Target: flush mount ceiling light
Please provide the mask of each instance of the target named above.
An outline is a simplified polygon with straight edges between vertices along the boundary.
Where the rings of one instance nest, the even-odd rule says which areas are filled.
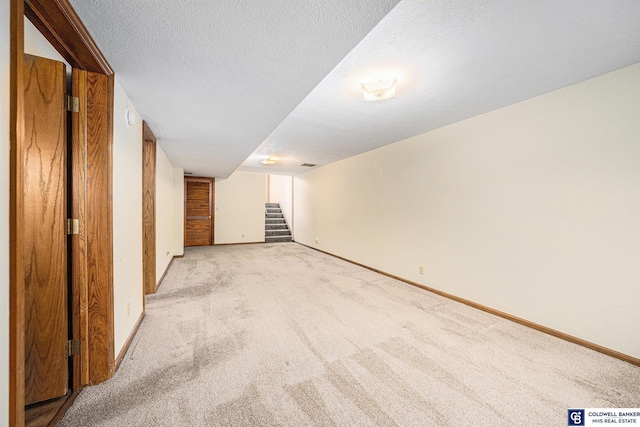
[[[267,157],[261,161],[262,164],[267,165],[273,165],[277,163],[277,160],[276,160],[271,157]]]
[[[361,83],[363,93],[363,97],[364,101],[375,101],[389,99],[394,97],[396,92],[396,86],[397,78],[386,80],[381,80],[377,82],[365,83]]]

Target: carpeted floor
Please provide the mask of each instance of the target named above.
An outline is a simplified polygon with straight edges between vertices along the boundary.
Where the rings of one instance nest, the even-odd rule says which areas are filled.
[[[83,390],[60,425],[64,426],[401,426],[567,426],[567,409],[577,407],[640,407],[640,368],[454,302],[294,243],[188,248],[183,259],[175,259],[158,293],[147,298],[145,319],[113,380]]]

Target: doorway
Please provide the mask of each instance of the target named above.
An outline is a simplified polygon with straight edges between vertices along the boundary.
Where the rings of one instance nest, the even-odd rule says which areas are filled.
[[[68,2],[10,0],[11,21],[10,102],[10,139],[9,258],[10,279],[9,286],[9,425],[25,425],[25,404],[64,392],[61,379],[65,377],[66,394],[59,398],[45,400],[38,409],[55,415],[54,424],[84,385],[101,383],[112,376],[114,369],[113,334],[113,312],[111,182],[111,153],[113,125],[113,103],[114,83],[113,72]],[[50,159],[39,164],[33,154],[42,151],[39,143],[33,143],[33,132],[28,130],[29,111],[33,107],[27,97],[29,60],[24,56],[24,19],[25,15],[73,68],[72,91],[78,99],[79,110],[54,139],[63,145],[56,143],[53,156],[43,151],[41,159]],[[71,279],[72,292],[55,290],[53,298],[42,298],[58,306],[46,308],[54,326],[39,317],[42,312],[32,300],[41,296],[33,284],[44,283],[65,283],[63,276]],[[56,371],[53,392],[45,385],[50,373],[41,366],[34,369],[27,366],[27,359],[35,357],[44,364],[50,361],[47,354],[51,354],[60,368]],[[57,332],[48,334],[63,336],[63,342],[47,348],[38,340],[42,331],[28,331],[31,326]],[[79,234],[73,234],[67,242],[67,206],[78,221]],[[72,159],[68,162],[74,165],[72,176],[67,176],[66,140],[61,134],[71,133]],[[54,104],[65,106],[65,97],[60,98],[48,87],[40,95]],[[49,230],[33,227],[34,217],[39,212],[48,214],[37,219],[42,223],[50,222]],[[42,206],[34,208],[29,188],[41,190],[42,194],[34,199]],[[66,181],[71,183],[72,202],[66,201],[67,187],[58,183]],[[72,259],[72,274],[68,272],[64,261],[61,269],[59,259]],[[48,258],[41,257],[41,249],[49,237]],[[46,80],[37,66],[37,80]],[[78,347],[81,352],[67,359]],[[72,246],[72,258],[65,250]],[[33,381],[37,377],[45,378],[45,382]],[[58,313],[66,312],[66,322]],[[45,128],[38,123],[38,134]],[[59,168],[60,158],[66,165]],[[62,352],[64,363],[59,360]]]
[[[184,197],[185,221],[184,246],[209,246],[214,244],[214,205],[215,195],[214,178],[196,177],[185,177],[184,182]]]
[[[157,284],[156,279],[156,145],[157,141],[153,133],[145,121],[143,123],[143,180],[142,184],[143,196],[143,287],[145,295],[156,293]]]

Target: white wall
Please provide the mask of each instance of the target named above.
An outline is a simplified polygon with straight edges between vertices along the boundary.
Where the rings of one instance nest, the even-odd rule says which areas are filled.
[[[62,62],[66,65],[67,74],[70,74],[71,70],[71,66],[69,64],[29,20],[25,16],[24,21],[24,49],[25,53]]]
[[[174,168],[164,152],[158,144],[156,147],[156,250],[156,284],[160,280],[169,264],[174,254],[174,226],[175,222],[174,217],[175,212],[174,207]]]
[[[294,177],[294,208],[296,241],[500,310],[621,352],[639,359],[640,285],[640,63],[591,80],[470,119]],[[425,275],[419,275],[419,266],[425,266]]]
[[[173,203],[174,219],[173,228],[174,232],[173,251],[174,256],[182,256],[184,253],[184,169],[179,167],[175,167],[173,173],[173,194],[174,198]]]
[[[266,174],[260,173],[235,171],[228,179],[215,179],[215,219],[214,244],[261,242],[265,242],[265,196]]]
[[[113,231],[114,305],[115,355],[117,356],[133,329],[143,310],[142,241],[142,121],[116,78],[114,94],[113,170]],[[126,106],[135,113],[137,118],[135,125],[129,127],[125,121],[125,110]]]
[[[9,364],[9,175],[10,135],[9,131],[10,77],[10,6],[8,1],[1,1],[0,6],[0,426],[8,426]]]
[[[279,203],[285,219],[290,229],[293,229],[292,223],[293,215],[293,177],[289,176],[269,175],[269,203]]]

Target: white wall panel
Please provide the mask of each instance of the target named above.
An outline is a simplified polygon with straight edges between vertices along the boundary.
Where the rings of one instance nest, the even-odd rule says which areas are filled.
[[[175,256],[182,256],[184,253],[184,169],[180,167],[174,167],[173,176],[173,193],[174,199],[173,204],[174,216],[173,214],[174,222],[173,226],[174,234],[173,252]]]
[[[265,190],[267,174],[236,171],[228,179],[216,179],[215,186],[215,244],[265,242]]]
[[[156,284],[165,272],[174,254],[174,243],[175,223],[174,216],[175,212],[174,205],[175,200],[174,195],[174,168],[164,152],[158,144],[156,150]]]
[[[476,117],[296,176],[294,180],[294,222],[296,241],[520,317],[621,352],[640,358],[640,311],[637,304],[640,298],[640,138],[640,63],[630,67]]]
[[[143,310],[142,269],[142,121],[116,78],[114,93],[113,167],[113,228],[114,306],[115,356],[117,356],[133,329]],[[135,126],[128,126],[125,120],[125,107],[133,111],[137,118]]]

